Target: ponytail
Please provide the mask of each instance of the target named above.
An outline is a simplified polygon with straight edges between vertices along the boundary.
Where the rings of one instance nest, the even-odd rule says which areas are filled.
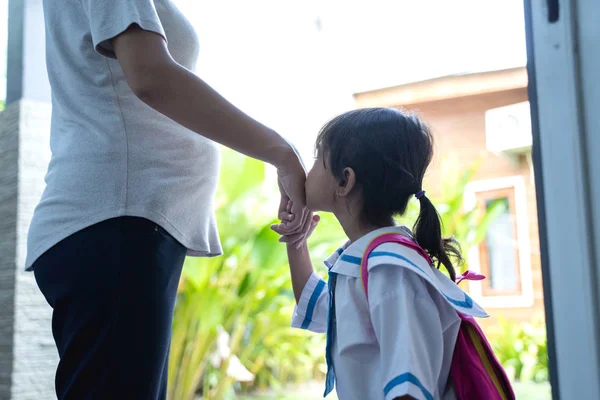
[[[430,256],[437,263],[436,267],[439,269],[442,263],[449,274],[452,281],[456,281],[456,273],[450,257],[454,257],[460,263],[462,259],[458,242],[453,238],[442,238],[442,223],[439,215],[435,207],[425,195],[425,191],[419,191],[416,195],[420,203],[420,212],[413,228],[414,235],[417,242]]]

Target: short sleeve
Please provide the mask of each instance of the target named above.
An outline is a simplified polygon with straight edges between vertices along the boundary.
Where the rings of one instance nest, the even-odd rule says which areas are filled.
[[[291,326],[297,328],[308,330],[319,333],[324,333],[327,327],[328,307],[329,301],[328,286],[326,282],[320,278],[317,274],[313,273],[307,282],[300,297],[298,304],[295,309]]]
[[[81,0],[85,12],[89,20],[90,30],[94,47],[97,52],[103,55],[111,58],[115,58],[111,40],[128,29],[132,25],[137,24],[142,29],[156,33],[167,39],[160,20],[153,0]]]
[[[372,323],[381,350],[382,382],[382,390],[386,400],[408,395],[419,400],[433,400],[438,388],[438,381],[441,371],[443,352],[443,332],[437,308],[426,287],[426,283],[416,274],[404,268],[392,265],[380,265],[370,271],[369,288],[370,296],[369,300]]]

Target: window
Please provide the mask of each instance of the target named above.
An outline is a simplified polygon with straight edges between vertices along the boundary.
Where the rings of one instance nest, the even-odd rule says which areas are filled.
[[[480,246],[480,269],[487,278],[482,284],[483,296],[514,294],[520,293],[520,279],[519,252],[515,205],[514,187],[480,192],[476,194],[479,207],[492,213],[496,216]]]
[[[534,303],[534,297],[529,240],[529,223],[525,180],[523,176],[513,176],[470,182],[465,189],[465,208],[469,210],[478,208],[482,211],[487,210],[496,217],[488,228],[486,235],[480,244],[469,249],[468,260],[469,268],[486,276],[483,281],[469,282],[469,292],[485,308],[514,308],[531,307]]]

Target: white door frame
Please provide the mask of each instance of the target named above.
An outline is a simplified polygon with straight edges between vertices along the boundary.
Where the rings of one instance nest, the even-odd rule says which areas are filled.
[[[595,153],[600,153],[600,42],[600,3],[596,0],[525,0],[530,86],[530,96],[534,137],[534,163],[536,170],[540,232],[553,392],[554,399],[600,399],[600,332],[599,273],[600,225],[594,221],[600,222],[600,157]]]

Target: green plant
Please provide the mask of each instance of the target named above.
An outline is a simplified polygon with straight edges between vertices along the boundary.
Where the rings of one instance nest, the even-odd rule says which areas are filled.
[[[545,325],[543,320],[539,319],[529,323],[516,323],[505,320],[501,320],[497,327],[491,328],[488,337],[496,355],[509,375],[514,380],[524,382],[546,382],[549,376],[548,371],[547,342]]]

